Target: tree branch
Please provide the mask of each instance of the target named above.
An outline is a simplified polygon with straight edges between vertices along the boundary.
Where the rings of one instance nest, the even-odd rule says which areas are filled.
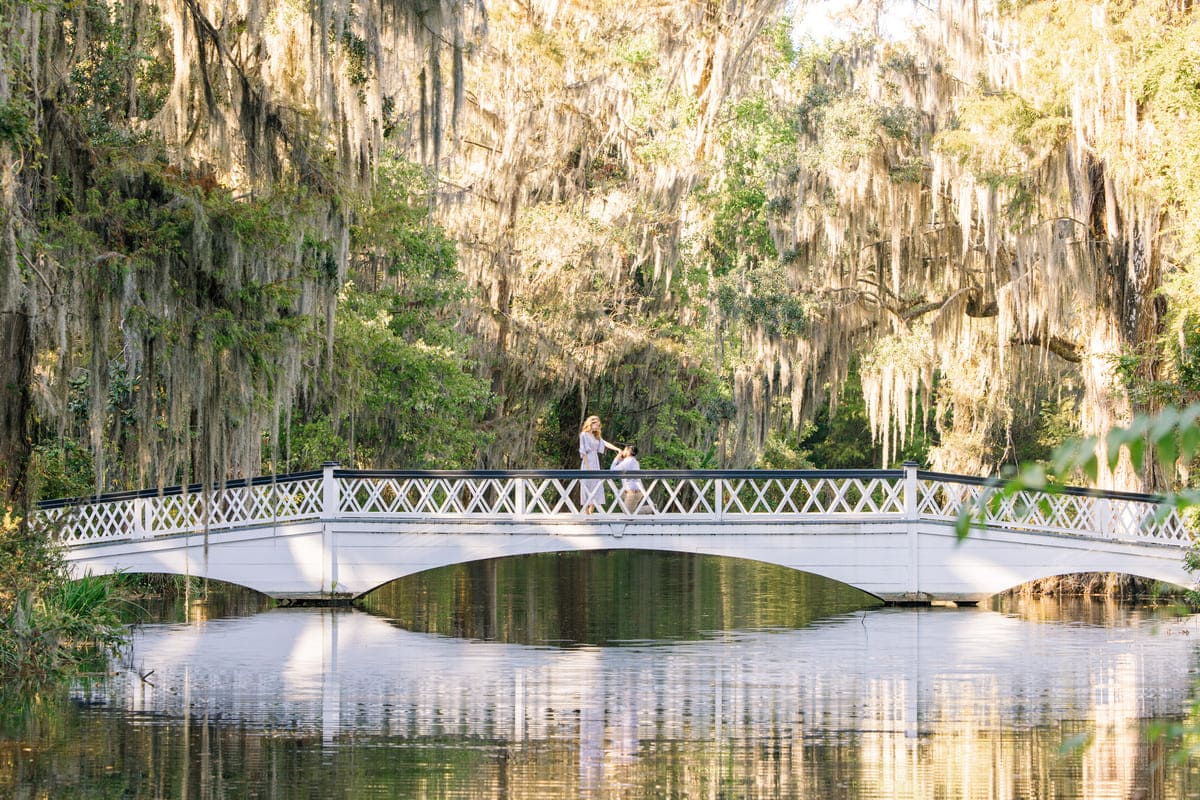
[[[1043,348],[1071,363],[1081,363],[1083,357],[1077,345],[1061,337],[1052,336],[1046,339],[1039,334],[1034,334],[1023,338],[1015,336],[1010,339],[1010,343],[1014,345],[1025,345]]]

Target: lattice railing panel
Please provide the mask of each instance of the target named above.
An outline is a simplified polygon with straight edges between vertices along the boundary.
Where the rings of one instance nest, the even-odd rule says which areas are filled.
[[[39,520],[57,530],[64,541],[77,544],[266,524],[320,516],[322,507],[321,482],[318,478],[305,480],[231,487],[211,492],[138,497],[67,505],[39,510]]]
[[[496,478],[438,478],[372,477],[348,478],[340,480],[339,512],[356,515],[475,516],[511,515],[516,513],[517,505],[515,494],[519,486],[511,480]]]
[[[1182,518],[1174,510],[1165,510],[1155,501],[1093,495],[1023,491],[1006,498],[996,499],[994,488],[981,485],[921,479],[918,483],[918,514],[925,518],[956,520],[963,506],[982,508],[977,521],[988,526],[1093,536],[1132,541],[1149,540],[1183,544],[1190,544],[1191,536]]]
[[[605,498],[597,510],[603,513],[622,513],[622,478],[528,477],[496,478],[367,476],[343,478],[340,490],[339,512],[352,515],[451,516],[553,516],[582,513],[584,487],[599,482]],[[810,479],[794,478],[648,477],[639,479],[646,497],[641,512],[662,516],[682,515],[714,518],[732,515],[868,515],[904,513],[903,482],[896,479]]]
[[[57,532],[62,541],[68,544],[87,544],[129,538],[133,532],[141,527],[139,522],[143,501],[130,499],[110,502],[64,506],[39,512],[39,521],[53,531]]]
[[[721,512],[727,514],[806,514],[861,515],[899,514],[904,512],[903,482],[897,479],[868,479],[856,478],[805,478],[729,479],[722,481],[725,489]]]
[[[643,481],[646,497],[646,501],[643,507],[644,512],[664,516],[670,515],[679,516],[701,515],[714,518],[719,512],[718,497],[728,492],[728,481],[721,479],[654,479],[649,481]]]
[[[581,488],[580,481],[576,480],[547,479],[545,480],[530,480],[525,483],[525,502],[518,513],[528,515],[546,515],[573,514],[583,510],[580,502]]]
[[[179,494],[146,498],[146,529],[154,535],[167,534],[264,524],[319,517],[322,505],[321,482],[318,478],[308,480],[233,487],[207,493]]]

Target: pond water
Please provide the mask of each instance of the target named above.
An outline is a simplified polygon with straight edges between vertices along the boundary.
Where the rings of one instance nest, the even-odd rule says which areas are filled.
[[[272,608],[253,597],[161,609],[135,629],[131,647],[105,675],[73,688],[68,703],[43,705],[34,716],[0,734],[0,797],[33,798],[929,798],[1183,798],[1200,796],[1198,761],[1184,757],[1180,740],[1157,731],[1181,723],[1200,728],[1191,708],[1200,664],[1200,618],[1151,607],[1089,601],[1020,603],[988,608],[884,608],[858,592],[814,577],[748,562],[648,553],[610,552],[484,562],[406,579],[374,593],[358,608]]]

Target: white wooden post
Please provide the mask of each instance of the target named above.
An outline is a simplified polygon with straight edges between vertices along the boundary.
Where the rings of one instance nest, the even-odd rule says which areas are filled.
[[[336,546],[330,522],[338,515],[340,502],[339,486],[333,472],[340,464],[334,460],[322,463],[322,546],[323,556],[322,593],[332,597],[336,591],[338,576]]]
[[[904,475],[903,493],[904,497],[904,516],[907,534],[909,562],[907,590],[916,599],[920,591],[919,547],[918,482],[917,470],[919,465],[915,462],[909,461],[903,463]]]
[[[147,508],[148,504],[145,498],[137,498],[133,500],[133,518],[134,522],[133,539],[143,539],[150,536],[149,527],[147,523]]]
[[[322,519],[330,519],[338,515],[340,502],[339,485],[334,476],[334,470],[341,465],[336,461],[328,461],[322,463],[322,508],[321,515]]]
[[[1108,538],[1115,538],[1115,527],[1113,523],[1111,504],[1108,498],[1094,498],[1090,501],[1094,510],[1092,515],[1095,532]]]
[[[527,498],[526,500],[527,486],[527,479],[518,476],[515,480],[515,516],[519,519],[524,518],[526,512]]]

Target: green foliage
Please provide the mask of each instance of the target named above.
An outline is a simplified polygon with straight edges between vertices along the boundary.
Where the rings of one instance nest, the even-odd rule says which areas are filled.
[[[754,267],[743,272],[737,271],[728,273],[715,280],[715,291],[717,308],[724,322],[742,322],[772,336],[787,337],[803,336],[807,331],[810,317],[808,298],[790,289],[778,268]]]
[[[802,431],[799,440],[800,444],[809,454],[809,458],[817,469],[866,468],[876,468],[880,459],[879,449],[872,439],[869,425],[861,395],[861,387],[856,391],[848,386],[845,396],[834,413],[826,405],[820,409],[812,424]]]
[[[329,411],[321,410],[308,412],[302,419],[294,420],[289,428],[280,432],[277,441],[282,443],[283,452],[278,455],[269,456],[268,466],[271,472],[282,473],[315,469],[328,460],[349,466],[359,466],[363,461],[357,458],[348,434],[344,437],[340,432],[341,423],[348,424],[349,419],[332,419]]]
[[[1163,334],[1155,341],[1148,342],[1136,349],[1127,349],[1113,360],[1113,366],[1131,400],[1137,408],[1156,408],[1164,405],[1185,406],[1200,399],[1200,288],[1189,274],[1180,270],[1166,277],[1162,294],[1169,304]]]
[[[881,108],[859,92],[846,94],[814,97],[823,101],[811,111],[814,127],[820,130],[821,136],[818,147],[809,148],[805,153],[805,162],[811,169],[823,169],[832,166],[852,168],[860,161],[870,156],[879,142],[884,119]]]
[[[957,158],[983,182],[1016,190],[1027,188],[1028,177],[1038,167],[1067,134],[1071,123],[1068,111],[1060,106],[1041,107],[1012,91],[996,91],[983,87],[961,105],[954,127],[939,134],[933,143],[938,150]]]
[[[1081,435],[1077,405],[1073,396],[1065,396],[1051,400],[1045,400],[1040,406],[1036,415],[1028,419],[1021,417],[1014,419],[1010,436],[1013,452],[1013,461],[1018,464],[1050,459],[1055,449]]]
[[[796,119],[791,112],[767,94],[754,94],[743,99],[732,107],[719,132],[719,140],[726,149],[724,165],[734,183],[752,183],[762,185],[779,174],[780,170],[790,164],[799,141],[799,132]]]
[[[432,209],[427,199],[430,189],[430,175],[419,165],[393,155],[380,161],[372,191],[359,206],[351,230],[351,248],[355,255],[356,279],[361,289],[371,291],[388,288],[406,296],[415,309],[425,304],[435,312],[463,296],[463,289],[457,269],[456,245],[432,219]],[[418,323],[419,312],[408,320],[409,325]]]
[[[36,134],[35,125],[28,104],[17,99],[13,99],[0,104],[0,142],[6,142],[16,148],[25,148],[33,145]]]
[[[636,72],[643,75],[650,75],[658,66],[658,50],[653,32],[643,31],[631,35],[621,41],[617,42],[613,49],[613,58],[618,62],[623,62]]]
[[[193,377],[206,385],[197,387],[188,400],[198,404],[210,389],[220,394],[229,416],[250,419],[285,382],[289,354],[304,346],[319,323],[303,310],[322,286],[331,294],[342,273],[326,226],[312,192],[283,184],[253,197],[235,197],[204,170],[188,173],[142,157],[153,154],[153,148],[111,146],[88,174],[88,190],[79,197],[65,184],[55,213],[44,218],[39,246],[50,260],[78,265],[74,272],[97,320],[109,320],[65,359],[68,417],[35,421],[36,445],[45,447],[45,493],[67,488],[56,474],[68,453],[58,453],[60,438],[92,447],[95,427],[103,431],[94,462],[104,464],[103,488],[125,488],[139,482],[145,442],[159,439],[178,445],[195,431],[164,424],[180,395],[179,385]],[[191,375],[179,375],[178,366],[186,360]],[[96,362],[107,355],[108,364],[96,374]],[[107,347],[107,354],[89,354],[88,349]],[[183,477],[167,474],[167,483]]]
[[[603,420],[605,439],[616,444],[635,444],[639,451],[639,461],[644,469],[698,469],[719,467],[717,448],[723,433],[727,433],[736,412],[726,383],[706,365],[685,355],[693,345],[690,332],[663,327],[650,345],[631,354],[616,367],[589,384],[587,408],[581,410],[577,395],[569,395],[550,403],[541,416],[537,435],[537,464],[521,465],[548,468],[573,468],[579,465],[578,448],[579,425],[585,415],[596,414]]]
[[[757,466],[762,469],[775,470],[790,470],[813,469],[817,468],[815,463],[811,459],[811,452],[801,447],[790,437],[773,430],[764,443]],[[811,425],[799,434],[801,439],[805,438],[811,429]]]
[[[771,217],[787,209],[772,199],[773,180],[793,162],[798,136],[795,120],[789,118],[769,96],[759,94],[745,98],[733,107],[720,129],[719,138],[724,148],[723,173],[708,189],[696,192],[696,200],[712,214],[710,228],[698,247],[698,255],[710,274],[720,277],[737,270],[749,272],[744,279],[732,278],[709,290],[721,293],[725,311],[735,313],[749,311],[744,306],[750,298],[738,299],[746,290],[745,281],[783,286],[766,271],[757,272],[758,265],[777,263],[778,253],[770,231]],[[791,317],[794,308],[778,309],[784,317]],[[776,299],[783,299],[776,290]]]
[[[450,308],[465,294],[454,245],[432,221],[426,200],[428,177],[421,167],[391,156],[381,164],[370,200],[359,207],[350,233],[355,279],[341,290],[335,320],[332,369],[325,380],[310,388],[293,414],[290,429],[279,432],[279,472],[313,468],[330,459],[357,466],[420,468],[473,467],[488,435],[478,425],[493,402],[486,382],[475,376],[476,366],[467,356],[469,340],[454,330]]]
[[[635,150],[638,159],[648,163],[673,163],[687,158],[691,148],[688,134],[695,120],[698,110],[697,99],[676,82],[671,82],[656,71],[650,71],[651,62],[643,62],[634,65],[635,74],[640,75],[631,88],[635,99],[634,112],[629,122],[640,133]]]
[[[111,581],[101,578],[87,578],[77,581],[68,580],[56,545],[50,531],[21,524],[18,519],[6,515],[0,525],[0,687],[29,695],[51,681],[68,675],[93,654],[113,652],[124,642],[124,631],[117,613],[121,600]]]
[[[56,627],[60,637],[75,647],[96,648],[105,651],[116,651],[125,640],[118,607],[125,602],[119,591],[119,583],[106,576],[86,576],[79,579],[58,582],[45,596],[43,610],[50,624]]]
[[[1190,310],[1181,320],[1179,335],[1172,344],[1171,353],[1177,366],[1178,382],[1183,391],[1194,393],[1200,392],[1200,315]]]
[[[70,83],[74,104],[83,121],[86,132],[97,143],[120,145],[137,141],[140,137],[128,123],[133,120],[151,119],[164,105],[173,77],[173,70],[169,61],[161,57],[169,45],[169,33],[152,13],[134,13],[123,3],[110,4],[99,0],[86,0],[80,6],[82,26],[78,28],[70,24],[64,26],[68,42],[82,50],[72,64]],[[76,7],[64,7],[63,13],[76,14]]]
[[[799,434],[797,446],[817,469],[878,469],[882,456],[882,447],[873,440],[859,373],[857,365],[853,365],[840,393],[836,410],[827,405],[820,407],[812,423]],[[937,443],[932,432],[917,429],[912,431],[904,446],[893,455],[893,466],[907,461],[926,462],[929,448]]]
[[[918,183],[922,181],[926,169],[924,160],[919,157],[910,157],[899,161],[889,169],[889,178],[898,183]]]
[[[1173,225],[1181,250],[1192,257],[1200,252],[1200,84],[1195,80],[1200,68],[1200,22],[1192,13],[1190,22],[1183,16],[1184,24],[1170,25],[1164,29],[1136,28],[1133,49],[1141,54],[1133,78],[1133,90],[1138,98],[1140,111],[1150,129],[1165,133],[1138,154],[1145,173],[1165,203],[1174,206]]]
[[[36,500],[69,497],[82,497],[93,493],[95,488],[94,462],[91,453],[75,439],[54,437],[35,445],[32,453],[30,473],[30,495]]]
[[[366,40],[359,36],[347,27],[342,33],[341,40],[342,49],[346,60],[348,74],[351,84],[357,87],[363,87],[369,81],[368,68],[368,48]]]
[[[413,310],[406,297],[394,292],[367,293],[350,286],[343,292],[336,319],[334,357],[337,367],[327,383],[294,413],[291,429],[280,434],[286,450],[276,471],[311,470],[327,459],[362,467],[457,468],[473,467],[487,436],[473,421],[481,420],[492,401],[486,383],[474,376],[473,364],[463,356],[462,340],[446,326],[440,327],[426,320],[417,325],[408,324]]]

